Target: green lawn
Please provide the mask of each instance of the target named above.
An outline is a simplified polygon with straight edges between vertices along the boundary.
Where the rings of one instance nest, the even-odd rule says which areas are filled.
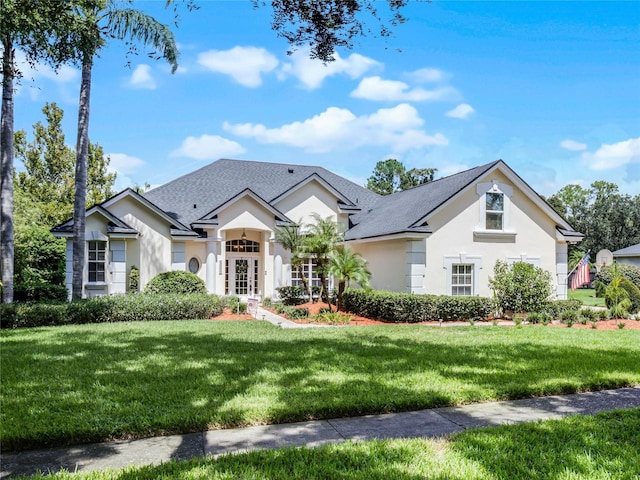
[[[294,448],[223,456],[217,459],[199,458],[184,462],[171,462],[160,466],[132,467],[123,470],[81,474],[60,473],[47,478],[62,480],[216,479],[299,479],[426,480],[571,479],[575,480],[640,479],[640,408],[588,416],[576,416],[564,419],[467,431],[444,439],[432,440],[419,439],[374,441],[324,446],[317,448]]]
[[[598,306],[605,307],[605,301],[603,297],[595,297],[595,289],[577,289],[575,290],[568,290],[568,299],[577,299],[581,301],[583,305],[590,306]]]
[[[284,330],[263,322],[178,321],[100,324],[0,331],[0,358],[2,369],[0,440],[5,450],[246,425],[386,412],[640,384],[640,330],[599,331],[583,329],[476,327],[444,328],[421,326],[390,326]]]

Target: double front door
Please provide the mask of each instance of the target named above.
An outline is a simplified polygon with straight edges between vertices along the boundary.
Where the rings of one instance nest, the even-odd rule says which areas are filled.
[[[226,260],[226,293],[230,295],[236,295],[242,297],[246,297],[255,295],[259,295],[259,291],[258,258],[230,258]]]

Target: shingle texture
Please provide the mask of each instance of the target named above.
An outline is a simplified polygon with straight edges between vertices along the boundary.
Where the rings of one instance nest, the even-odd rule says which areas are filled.
[[[352,203],[363,209],[369,209],[379,199],[378,195],[321,167],[223,159],[221,159],[195,171],[145,193],[144,197],[184,224],[188,225],[198,220],[230,199],[249,188],[265,201],[270,202],[314,174],[318,175]]]
[[[345,240],[351,240],[370,238],[404,232],[430,232],[428,225],[417,225],[416,223],[489,170],[500,161],[496,161],[485,165],[480,166],[403,191],[379,198],[372,208],[352,217],[352,222],[355,226],[346,233]]]
[[[615,256],[640,256],[640,244],[636,244],[613,252],[614,257]]]

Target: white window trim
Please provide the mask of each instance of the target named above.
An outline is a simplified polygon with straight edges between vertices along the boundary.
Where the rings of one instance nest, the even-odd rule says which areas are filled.
[[[91,239],[86,241],[86,279],[85,286],[104,286],[108,284],[108,277],[110,264],[109,259],[109,243],[107,239],[98,238],[96,239]],[[90,250],[89,248],[90,242],[104,242],[104,260],[101,262],[104,263],[104,280],[98,281],[89,281],[90,274],[89,266],[90,262],[98,262],[98,260],[90,260],[89,257]]]
[[[476,191],[479,198],[479,220],[474,232],[475,237],[481,239],[504,238],[515,238],[516,232],[510,229],[510,216],[511,198],[513,194],[513,188],[496,180],[492,180],[494,181],[481,183],[477,185]],[[501,230],[486,229],[486,193],[503,193],[503,221]]]
[[[446,295],[452,295],[452,281],[453,265],[464,264],[473,266],[472,273],[472,289],[471,296],[478,295],[478,286],[479,270],[482,269],[482,257],[477,255],[468,255],[464,253],[453,255],[445,255],[443,268],[445,269],[446,275]]]

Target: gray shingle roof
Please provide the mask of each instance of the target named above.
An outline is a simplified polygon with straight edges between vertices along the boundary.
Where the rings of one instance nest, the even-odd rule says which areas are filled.
[[[345,240],[354,240],[406,232],[429,233],[429,226],[415,224],[419,221],[500,162],[500,160],[449,176],[444,177],[429,183],[379,198],[375,205],[369,210],[353,216],[351,222],[356,225],[345,234]]]
[[[612,252],[614,256],[624,257],[629,256],[640,256],[640,244],[637,244]]]
[[[321,167],[225,159],[221,159],[145,193],[144,197],[181,222],[188,225],[198,220],[231,198],[249,188],[259,196],[269,202],[283,194],[314,173],[318,175],[350,201],[363,209],[369,209],[380,197],[374,193]]]

